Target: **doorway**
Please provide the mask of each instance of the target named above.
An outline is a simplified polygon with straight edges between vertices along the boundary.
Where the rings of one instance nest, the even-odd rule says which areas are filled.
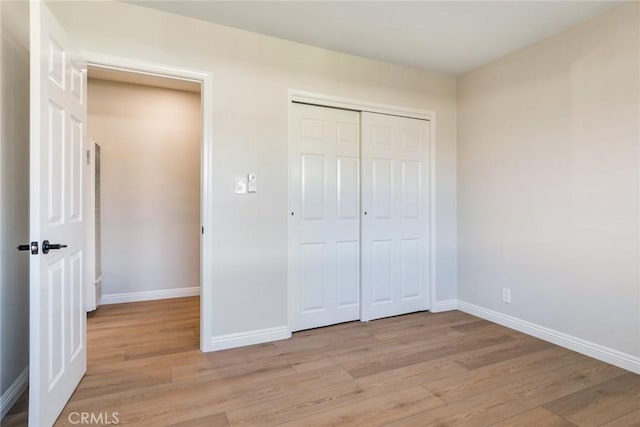
[[[201,200],[202,94],[200,82],[89,65],[87,91],[87,126],[89,142],[87,161],[90,165],[87,182],[90,195],[87,199],[87,310],[108,325],[108,314],[119,312],[111,304],[135,303],[142,307],[150,308],[159,305],[142,303],[149,301],[191,297],[186,306],[193,312],[184,314],[194,322],[193,337],[182,337],[181,349],[192,345],[199,349],[199,313],[197,300],[200,294],[202,213]],[[92,360],[91,332],[94,320],[89,319],[89,361]],[[103,354],[102,344],[95,343]]]

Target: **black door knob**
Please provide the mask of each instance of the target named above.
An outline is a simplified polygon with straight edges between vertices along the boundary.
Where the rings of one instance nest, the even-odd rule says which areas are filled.
[[[45,255],[46,254],[51,250],[57,250],[68,247],[64,244],[50,244],[48,240],[44,240],[42,244],[42,251]]]

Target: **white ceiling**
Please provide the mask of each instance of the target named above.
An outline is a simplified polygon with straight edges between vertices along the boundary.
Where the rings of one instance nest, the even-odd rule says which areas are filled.
[[[424,1],[200,1],[181,0],[149,1],[133,0],[128,2],[155,9],[315,46],[380,60],[458,75],[543,39],[613,8],[621,3],[617,1]]]

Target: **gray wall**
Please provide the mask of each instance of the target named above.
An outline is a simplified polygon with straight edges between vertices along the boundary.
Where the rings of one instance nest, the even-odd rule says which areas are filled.
[[[640,356],[639,219],[639,151],[640,85],[639,2],[625,5],[581,25],[462,76],[458,81],[458,155],[459,299],[578,337],[635,356]],[[512,288],[512,305],[501,302],[502,287]]]
[[[29,85],[28,16],[28,3],[23,3],[0,1],[0,227],[0,393],[4,393],[28,365],[28,343],[29,339],[28,320],[29,253],[18,253],[14,246],[28,242],[29,198]]]

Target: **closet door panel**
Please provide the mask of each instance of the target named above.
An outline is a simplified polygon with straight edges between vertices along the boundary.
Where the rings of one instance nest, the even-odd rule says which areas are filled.
[[[362,116],[362,220],[361,244],[362,248],[361,319],[368,320],[429,309],[429,234],[428,179],[430,123],[428,121],[364,112]]]
[[[351,241],[347,242],[337,242],[337,303],[339,308],[353,307],[357,309],[359,306],[359,272],[360,268],[359,241]]]
[[[293,331],[329,325],[359,319],[360,244],[359,225],[360,214],[359,167],[360,114],[356,112],[294,103],[291,107],[288,161],[289,166],[288,181],[289,203],[288,247],[289,323]]]

